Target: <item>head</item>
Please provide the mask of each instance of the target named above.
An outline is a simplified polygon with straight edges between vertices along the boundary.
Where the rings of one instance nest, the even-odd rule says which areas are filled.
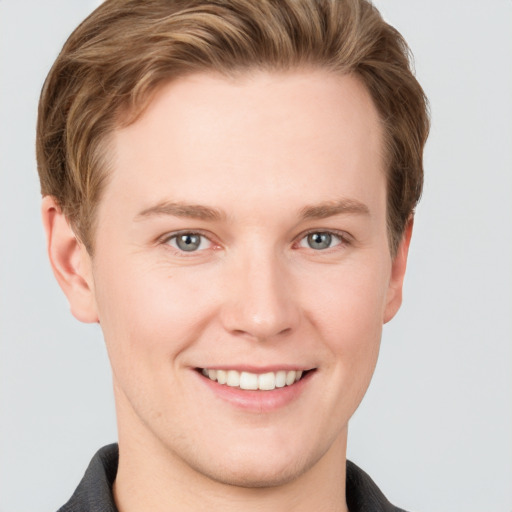
[[[72,33],[43,88],[38,126],[38,160],[45,203],[43,208],[54,270],[78,319],[101,323],[113,369],[120,437],[160,460],[170,457],[179,468],[225,483],[249,487],[281,485],[341,459],[349,420],[368,386],[376,362],[382,325],[399,309],[414,207],[422,189],[422,150],[428,128],[424,94],[409,69],[407,46],[399,36],[366,1],[125,1],[107,1]],[[256,391],[239,390],[237,378],[247,379],[243,386],[261,386]],[[285,372],[291,382],[278,385]]]

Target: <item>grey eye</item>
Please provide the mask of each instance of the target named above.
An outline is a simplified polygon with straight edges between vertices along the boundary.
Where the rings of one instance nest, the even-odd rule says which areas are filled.
[[[300,245],[302,247],[308,248],[316,250],[324,250],[343,243],[341,236],[328,232],[312,232],[308,234],[301,240]]]
[[[177,249],[181,251],[188,252],[192,252],[209,247],[209,241],[203,236],[199,234],[195,233],[182,233],[174,236],[169,240],[169,244]]]
[[[320,250],[328,248],[331,246],[332,239],[332,235],[328,233],[312,233],[307,236],[307,242],[309,246],[313,249]]]

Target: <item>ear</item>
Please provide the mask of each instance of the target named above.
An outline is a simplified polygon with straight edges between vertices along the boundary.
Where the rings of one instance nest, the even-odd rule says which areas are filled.
[[[392,261],[391,274],[387,295],[383,323],[389,322],[397,313],[402,303],[402,293],[403,285],[407,262],[408,254],[413,228],[413,216],[411,216],[408,221],[400,244],[398,248],[397,253]]]
[[[85,248],[75,235],[62,211],[52,196],[44,196],[42,203],[42,219],[46,234],[48,255],[53,272],[70,305],[71,312],[78,320],[88,323],[98,322],[93,283],[92,268],[90,256]]]

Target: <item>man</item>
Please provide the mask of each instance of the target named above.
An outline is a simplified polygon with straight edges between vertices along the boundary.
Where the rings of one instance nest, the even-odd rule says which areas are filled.
[[[119,443],[99,450],[79,487],[62,511],[221,510],[395,510],[365,473],[346,460],[347,427],[368,386],[376,363],[382,328],[398,311],[416,203],[422,188],[422,152],[428,130],[426,99],[410,70],[406,43],[368,2],[360,0],[215,1],[107,0],[69,38],[46,80],[40,101],[37,152],[43,197],[42,209],[51,265],[77,319],[101,324],[113,372]]]

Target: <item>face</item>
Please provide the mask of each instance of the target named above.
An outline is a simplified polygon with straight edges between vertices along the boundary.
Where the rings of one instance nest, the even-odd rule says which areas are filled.
[[[331,455],[344,456],[347,423],[366,391],[376,362],[383,325],[398,309],[404,265],[400,255],[393,261],[389,253],[386,226],[386,188],[381,129],[376,109],[364,87],[354,78],[316,70],[288,73],[253,73],[231,80],[211,74],[196,74],[163,86],[141,118],[113,135],[113,172],[99,206],[94,258],[89,262],[92,305],[103,330],[113,370],[121,442],[130,439],[152,454],[162,454],[192,471],[219,481],[248,486],[275,485],[306,473]]]

